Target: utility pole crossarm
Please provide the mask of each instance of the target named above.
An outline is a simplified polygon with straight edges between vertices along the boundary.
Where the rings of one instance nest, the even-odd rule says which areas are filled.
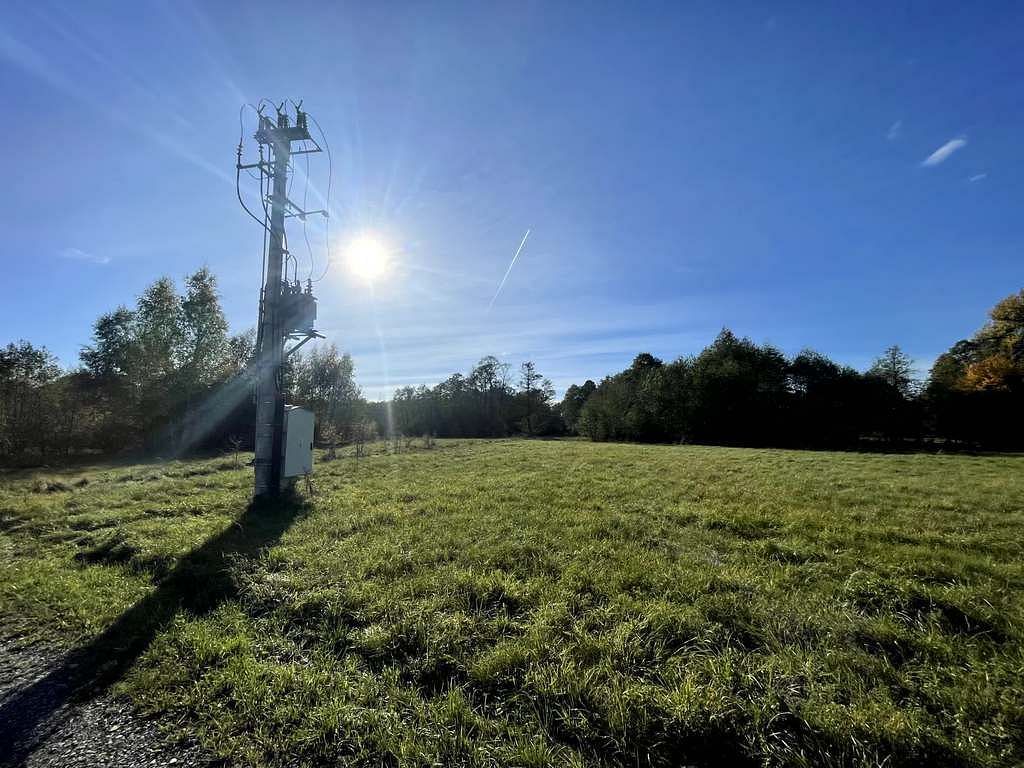
[[[260,128],[254,137],[261,143],[275,146],[279,144],[286,144],[290,148],[290,143],[296,141],[313,141],[304,122],[290,127],[286,123],[282,126],[281,119],[287,120],[287,114],[279,111],[278,115],[279,119],[276,127],[269,118],[263,117]],[[305,115],[300,112],[300,119]]]
[[[315,145],[315,148],[310,149],[294,150],[290,153],[293,155],[300,155],[318,153],[324,151],[316,143],[314,139],[307,139]]]
[[[284,213],[286,217],[297,217],[303,220],[307,216],[317,214],[321,214],[327,217],[327,211],[322,209],[313,211],[306,211],[288,198],[285,198],[285,205],[292,211]]]

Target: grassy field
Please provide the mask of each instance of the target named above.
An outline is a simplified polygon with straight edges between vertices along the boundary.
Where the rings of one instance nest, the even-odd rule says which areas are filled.
[[[441,441],[436,448],[319,463],[315,495],[270,507],[249,507],[251,472],[226,459],[8,475],[0,483],[0,612],[6,636],[83,648],[104,661],[97,675],[172,727],[196,734],[209,749],[240,765],[667,765],[692,764],[815,765],[1012,765],[1024,760],[1024,457],[858,454],[526,441]]]

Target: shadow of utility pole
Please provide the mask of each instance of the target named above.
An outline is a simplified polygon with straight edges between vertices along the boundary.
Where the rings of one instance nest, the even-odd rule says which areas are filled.
[[[197,616],[206,614],[235,595],[236,587],[228,571],[226,559],[230,556],[254,557],[261,549],[274,545],[297,519],[309,509],[308,501],[291,496],[271,501],[256,500],[226,529],[183,557],[156,589],[125,612],[96,638],[69,651],[55,668],[39,680],[9,695],[0,706],[0,765],[19,765],[69,714],[73,706],[101,694],[120,679],[158,634],[181,611]]]

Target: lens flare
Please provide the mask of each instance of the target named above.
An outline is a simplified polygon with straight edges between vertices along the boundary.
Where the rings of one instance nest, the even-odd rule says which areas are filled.
[[[368,235],[361,235],[352,241],[346,252],[346,262],[351,272],[359,278],[368,282],[374,282],[385,276],[390,268],[390,259],[387,249],[375,237]]]

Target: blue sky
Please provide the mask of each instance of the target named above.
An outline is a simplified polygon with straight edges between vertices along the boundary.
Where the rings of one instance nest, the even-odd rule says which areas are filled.
[[[260,229],[237,207],[233,166],[241,103],[300,97],[325,130],[333,151],[332,252],[337,260],[317,287],[322,328],[331,340],[355,356],[359,381],[372,398],[402,384],[431,383],[491,352],[516,365],[529,357],[558,387],[618,371],[642,350],[667,358],[698,352],[724,326],[792,353],[807,345],[860,368],[895,342],[923,365],[981,324],[990,305],[1024,285],[1021,136],[1024,125],[1024,6],[1017,4],[898,4],[580,3],[151,3],[5,4],[0,11],[0,75],[8,137],[0,202],[5,224],[0,344],[23,337],[47,346],[71,366],[97,314],[128,302],[159,274],[179,278],[205,264],[218,275],[228,317],[235,330],[253,325],[259,281]],[[344,268],[339,254],[361,232],[373,232],[393,253],[393,270],[371,291]],[[327,158],[311,160],[310,200],[326,192]],[[316,275],[326,260],[324,231],[318,223],[308,227]],[[289,234],[304,278],[310,267],[300,228]],[[487,309],[526,230],[529,238],[493,307]]]

